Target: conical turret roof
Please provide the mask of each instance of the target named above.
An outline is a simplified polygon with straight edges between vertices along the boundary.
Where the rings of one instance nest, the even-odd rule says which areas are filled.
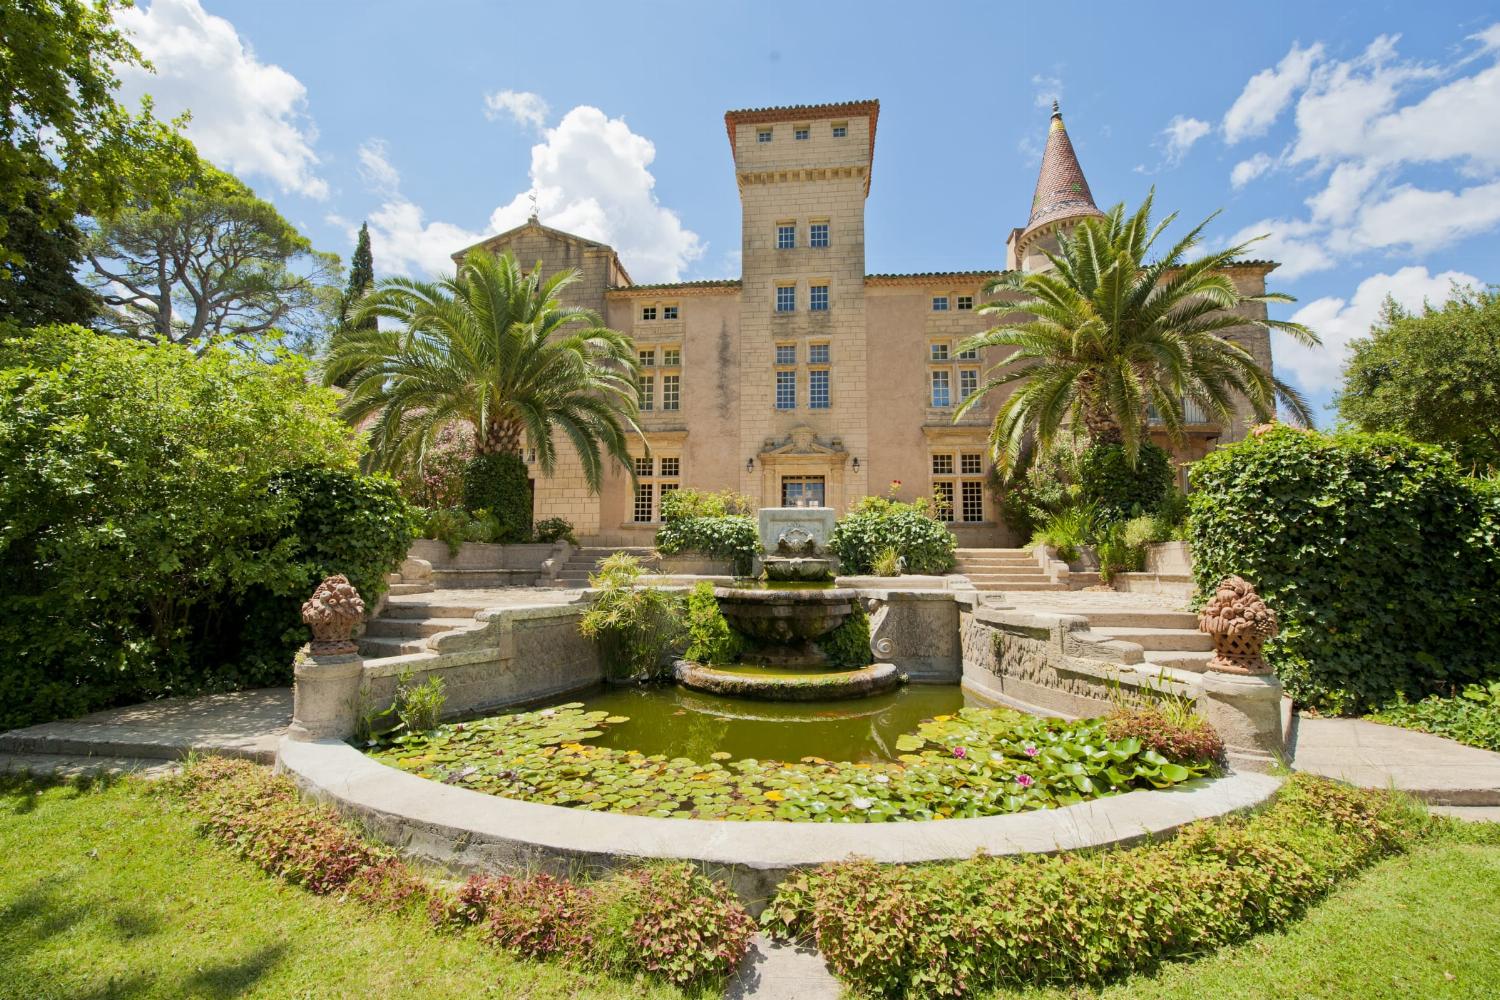
[[[1054,100],[1046,146],[1027,224],[1022,238],[1044,225],[1061,219],[1103,215],[1096,205],[1063,122],[1058,103]]]

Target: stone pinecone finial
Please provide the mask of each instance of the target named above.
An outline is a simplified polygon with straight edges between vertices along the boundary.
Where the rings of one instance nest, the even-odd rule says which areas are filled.
[[[1237,575],[1230,575],[1220,582],[1214,595],[1199,613],[1199,630],[1213,637],[1216,652],[1207,669],[1240,674],[1263,674],[1272,672],[1263,655],[1263,644],[1277,633],[1278,625],[1276,615],[1264,602],[1250,583]]]
[[[356,653],[359,647],[350,637],[364,615],[365,605],[355,587],[342,574],[326,578],[320,583],[310,598],[302,607],[302,619],[312,629],[313,637],[309,651],[315,655],[335,655]]]

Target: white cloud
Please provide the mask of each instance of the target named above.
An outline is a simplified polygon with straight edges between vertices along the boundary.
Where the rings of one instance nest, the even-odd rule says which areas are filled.
[[[388,159],[386,141],[377,138],[366,141],[358,150],[360,176],[370,188],[383,194],[393,195],[399,190],[400,174]]]
[[[1323,167],[1349,157],[1369,157],[1392,163],[1402,158],[1397,150],[1383,150],[1375,134],[1377,123],[1391,114],[1406,86],[1436,75],[1433,69],[1395,60],[1395,36],[1377,36],[1361,55],[1352,60],[1329,62],[1318,66],[1297,103],[1296,118],[1298,133],[1290,155],[1292,162],[1315,162]]]
[[[1049,111],[1054,101],[1060,101],[1063,95],[1063,83],[1059,76],[1036,74],[1030,80],[1035,89],[1034,100],[1035,106]]]
[[[485,233],[426,218],[422,208],[395,189],[400,175],[390,162],[384,144],[374,140],[360,148],[361,173],[384,201],[369,219],[377,268],[383,273],[442,273],[452,269],[451,254],[490,235],[523,224],[532,211],[530,196],[535,193],[537,210],[543,224],[615,247],[635,280],[648,281],[679,281],[684,268],[707,250],[695,232],[684,228],[678,215],[658,202],[650,169],[656,150],[649,140],[633,132],[622,119],[612,119],[596,108],[581,105],[571,110],[532,147],[529,187],[492,212]]]
[[[1245,227],[1229,238],[1228,245],[1235,245],[1264,236],[1248,248],[1247,254],[1250,258],[1275,260],[1281,264],[1275,275],[1278,280],[1293,281],[1307,274],[1332,268],[1336,262],[1322,243],[1323,228],[1309,222],[1283,219],[1266,219]]]
[[[1379,169],[1369,164],[1349,162],[1339,164],[1330,175],[1325,188],[1320,192],[1307,200],[1314,219],[1324,223],[1341,224],[1348,222],[1358,211],[1367,193],[1378,177]]]
[[[1345,240],[1354,249],[1408,247],[1415,253],[1428,252],[1491,229],[1500,224],[1500,180],[1455,191],[1426,190],[1407,185],[1398,186],[1382,199],[1362,206],[1351,232],[1335,234],[1335,246]]]
[[[492,92],[484,97],[487,118],[494,120],[504,115],[509,115],[519,124],[543,130],[550,109],[546,101],[533,92],[507,90]]]
[[[1290,318],[1312,329],[1324,341],[1319,348],[1304,347],[1279,332],[1272,332],[1274,364],[1282,374],[1288,373],[1304,389],[1310,392],[1331,391],[1340,385],[1350,341],[1368,334],[1388,295],[1404,308],[1419,309],[1426,301],[1437,307],[1451,298],[1454,281],[1460,285],[1481,286],[1479,279],[1466,273],[1451,270],[1431,276],[1426,267],[1409,266],[1390,274],[1379,273],[1362,280],[1351,298],[1325,297],[1309,302]]]
[[[1323,46],[1318,43],[1302,49],[1296,43],[1276,67],[1263,70],[1250,79],[1239,96],[1223,117],[1221,126],[1226,142],[1232,144],[1264,134],[1290,103],[1296,91],[1307,83],[1313,67],[1323,56]]]
[[[1207,121],[1181,115],[1173,117],[1162,133],[1165,143],[1165,151],[1168,162],[1174,165],[1179,163],[1197,141],[1210,133],[1212,126]]]
[[[278,66],[262,63],[228,20],[207,14],[197,0],[154,0],[148,9],[128,8],[117,11],[116,20],[156,68],[155,75],[133,67],[118,67],[122,93],[130,102],[147,92],[154,97],[158,114],[167,119],[189,109],[193,116],[186,133],[209,160],[239,175],[267,177],[281,189],[319,199],[327,197],[328,185],[315,171],[319,160],[313,148],[318,132],[306,113],[306,88],[295,76]]]
[[[1251,157],[1236,164],[1231,173],[1231,184],[1236,189],[1241,188],[1262,174],[1271,167],[1274,161],[1271,157],[1264,152],[1260,152]]]

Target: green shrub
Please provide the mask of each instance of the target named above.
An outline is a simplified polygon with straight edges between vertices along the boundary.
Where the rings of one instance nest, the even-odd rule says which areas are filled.
[[[1417,702],[1398,701],[1369,716],[1376,721],[1438,735],[1475,747],[1500,752],[1500,681],[1492,681],[1486,685],[1468,685],[1455,696],[1434,695]]]
[[[998,986],[1098,982],[1148,968],[1163,959],[1189,957],[1286,924],[1342,880],[1436,829],[1421,810],[1386,792],[1356,790],[1322,779],[1297,774],[1268,809],[1254,815],[1191,824],[1169,841],[1127,850],[979,858],[961,862],[914,866],[843,862],[797,873],[783,883],[760,920],[768,934],[815,944],[835,973],[864,994],[894,997],[958,996],[985,992]]]
[[[659,501],[661,521],[665,524],[696,518],[715,518],[733,515],[751,514],[755,506],[749,497],[731,490],[713,492],[687,488],[680,488],[663,493]]]
[[[726,664],[734,662],[744,649],[744,639],[730,627],[719,606],[711,584],[703,581],[694,587],[687,597],[687,627],[688,643],[684,657],[695,662],[707,664]]]
[[[1302,702],[1330,711],[1357,712],[1487,679],[1500,663],[1500,630],[1481,624],[1500,620],[1500,495],[1495,483],[1465,478],[1447,452],[1393,435],[1306,433],[1283,427],[1212,453],[1194,465],[1190,531],[1198,593],[1208,594],[1222,577],[1234,572],[1251,581],[1280,619],[1280,635],[1267,644],[1267,655],[1289,693]]]
[[[1049,451],[1038,454],[1032,449],[1023,453],[1018,469],[1000,488],[1000,516],[1016,538],[1030,539],[1041,526],[1049,514],[1055,514],[1078,504],[1080,493],[1078,482],[1080,453],[1070,443],[1057,443]]]
[[[758,528],[755,519],[745,515],[727,514],[723,515],[686,516],[664,523],[657,533],[655,543],[659,552],[668,555],[691,552],[731,561],[734,572],[741,575],[749,573],[754,560],[760,551]],[[669,491],[668,496],[681,491]]]
[[[902,575],[903,561],[898,551],[893,547],[889,547],[880,551],[875,557],[872,568],[875,575],[883,577],[896,577]]]
[[[829,666],[841,669],[857,669],[868,665],[873,662],[871,643],[871,629],[868,615],[860,602],[855,600],[853,612],[840,626],[819,642],[819,647],[828,658]]]
[[[503,452],[476,456],[468,461],[464,468],[463,481],[464,507],[470,511],[486,511],[498,521],[498,529],[491,541],[504,543],[523,542],[529,538],[533,519],[530,473],[522,457],[516,453]]]
[[[1097,444],[1085,450],[1079,461],[1080,500],[1085,504],[1093,506],[1102,522],[1122,521],[1138,514],[1154,512],[1172,490],[1175,479],[1170,455],[1163,449],[1149,442],[1141,444],[1135,467],[1131,467],[1123,445]]]
[[[1092,542],[1096,531],[1096,518],[1093,508],[1074,504],[1057,512],[1045,515],[1029,541],[1029,547],[1036,548],[1045,546],[1055,550],[1059,559],[1071,563],[1079,560],[1083,548]]]
[[[538,521],[532,530],[532,540],[541,543],[550,543],[565,540],[576,545],[577,540],[574,534],[574,525],[566,519],[561,517],[554,517]]]
[[[680,641],[682,633],[681,602],[674,593],[640,583],[644,572],[636,557],[616,552],[602,562],[597,573],[590,576],[590,585],[598,590],[593,603],[580,619],[580,633],[600,643],[607,672],[614,676],[646,681],[663,676],[669,671],[662,662],[666,652]]]
[[[307,636],[298,611],[319,578],[342,571],[373,601],[407,548],[406,508],[387,481],[356,474],[356,436],[336,415],[334,393],[308,384],[307,362],[282,352],[267,362],[241,351],[211,350],[196,358],[177,346],[140,344],[75,328],[45,328],[0,343],[0,729],[166,695],[290,683],[293,651]]]
[[[1138,571],[1144,567],[1144,547],[1131,545],[1126,536],[1125,523],[1112,522],[1096,530],[1094,544],[1101,580],[1107,583],[1118,573]]]
[[[894,550],[903,562],[905,572],[916,574],[945,574],[955,566],[956,538],[948,528],[934,518],[932,502],[923,498],[908,504],[885,497],[864,497],[837,523],[827,546],[840,561],[840,572],[849,575],[871,574],[875,571],[876,560],[887,550]]]

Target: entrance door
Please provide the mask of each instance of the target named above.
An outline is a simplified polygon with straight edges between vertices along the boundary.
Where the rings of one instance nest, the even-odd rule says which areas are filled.
[[[781,502],[783,507],[825,507],[825,480],[823,476],[783,476],[781,482]]]

